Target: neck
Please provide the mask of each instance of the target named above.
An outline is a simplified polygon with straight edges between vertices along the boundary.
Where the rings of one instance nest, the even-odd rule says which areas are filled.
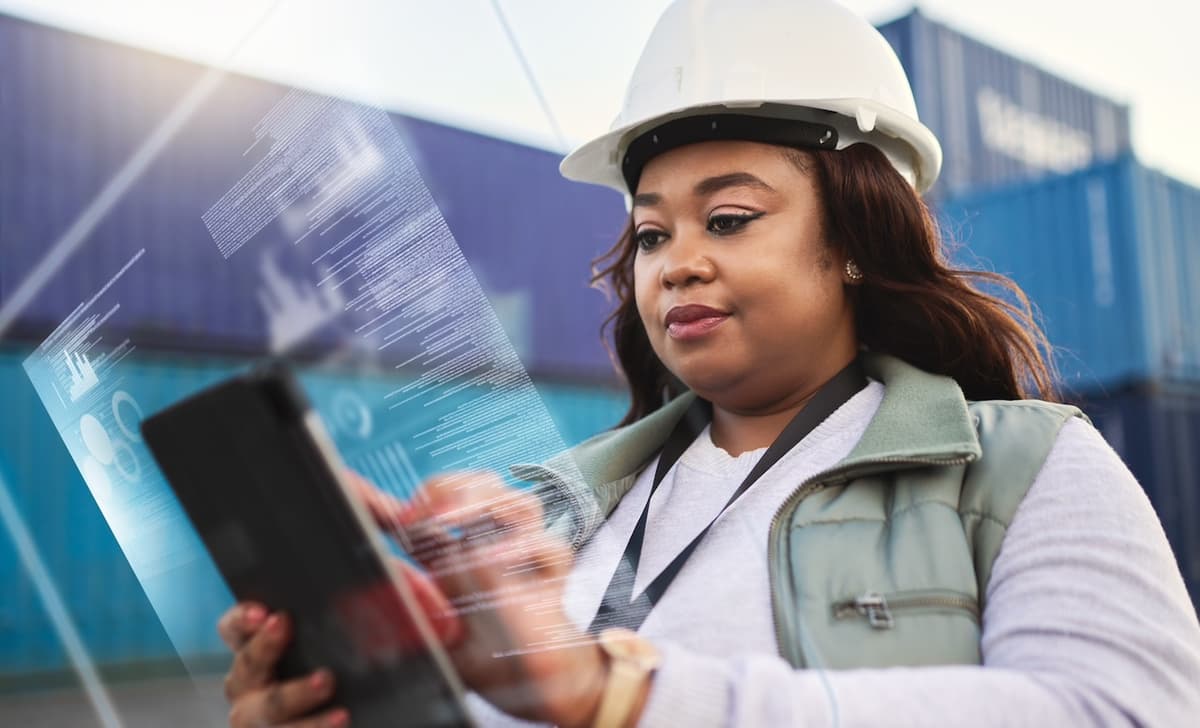
[[[785,397],[775,400],[770,406],[754,408],[736,408],[714,401],[710,433],[714,444],[735,457],[749,451],[769,447],[798,413],[806,407],[813,398],[845,365],[844,364],[814,384],[807,385]]]
[[[770,446],[788,424],[812,398],[816,390],[812,390],[799,400],[769,411],[761,412],[744,412],[724,408],[714,403],[711,427],[711,436],[714,444],[731,455],[736,456],[746,452]]]

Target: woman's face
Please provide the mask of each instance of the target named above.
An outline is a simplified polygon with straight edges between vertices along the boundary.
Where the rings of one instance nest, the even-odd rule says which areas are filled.
[[[852,310],[844,285],[842,260],[822,239],[821,205],[815,181],[786,157],[782,148],[753,142],[723,141],[686,145],[650,160],[644,170],[634,199],[633,216],[636,253],[634,268],[636,305],[653,348],[666,367],[699,395],[730,411],[772,411],[807,395],[842,368],[857,352]]]

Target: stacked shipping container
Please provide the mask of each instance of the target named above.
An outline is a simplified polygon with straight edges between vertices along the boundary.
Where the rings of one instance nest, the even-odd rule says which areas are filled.
[[[929,195],[936,200],[988,186],[1069,172],[1114,158],[1130,150],[1129,108],[1099,96],[1031,64],[968,37],[915,11],[878,28],[895,50],[911,81],[921,120],[935,132],[944,148],[945,162],[940,179]]]
[[[1042,312],[1065,375],[1154,498],[1195,596],[1200,595],[1200,538],[1191,522],[1200,514],[1197,427],[1200,395],[1185,382],[1200,381],[1200,342],[1191,323],[1200,312],[1192,286],[1200,281],[1200,193],[1138,166],[1129,156],[1128,110],[913,13],[882,28],[910,74],[923,117],[944,142],[947,162],[937,194],[950,226],[990,268],[1015,275]],[[614,378],[596,334],[608,304],[586,285],[590,261],[609,246],[624,220],[617,196],[560,180],[555,154],[393,114],[437,202],[532,373],[557,381],[542,392],[568,443],[616,422],[625,400],[615,389],[584,385]],[[0,16],[0,261],[1,301],[202,71],[188,64]],[[229,77],[87,241],[83,250],[23,314],[17,330],[37,341],[79,302],[83,271],[123,264],[130,244],[168,246],[172,253],[152,274],[160,287],[127,304],[140,322],[138,341],[177,351],[242,353],[262,338],[263,316],[251,301],[212,297],[214,282],[228,276],[198,216],[233,180],[244,133],[284,90],[249,78]],[[169,655],[163,632],[18,366],[20,353],[0,355],[0,394],[20,416],[0,424],[0,468],[22,488],[18,499],[70,604],[75,604],[85,642],[102,662],[135,662]],[[0,674],[63,668],[62,655],[6,540],[0,539],[0,575],[21,587],[0,596]],[[198,358],[185,366],[167,360],[145,364],[166,387],[182,384],[185,369],[213,373],[229,364]],[[228,288],[254,289],[240,278]],[[1031,186],[1016,181],[1044,177]]]
[[[991,268],[1014,278],[1039,309],[1049,338],[1058,350],[1058,364],[1066,383],[1080,392],[1145,380],[1200,381],[1200,334],[1194,325],[1200,306],[1200,191],[1141,166],[1130,156],[1075,173],[954,198],[939,205],[945,229],[957,235],[967,246],[962,252],[964,266]]]
[[[396,114],[392,118],[468,262],[491,297],[528,368],[537,375],[613,382],[612,370],[598,333],[609,302],[589,285],[591,261],[615,243],[625,218],[620,198],[605,190],[566,182],[558,175],[556,154]],[[17,329],[37,340],[74,309],[96,270],[118,270],[138,247],[155,248],[146,276],[159,284],[124,302],[123,318],[136,321],[140,337],[176,349],[244,351],[265,340],[266,318],[255,296],[260,272],[254,262],[223,260],[200,217],[244,172],[244,152],[256,123],[289,89],[231,74],[185,124],[47,288],[23,313]],[[12,290],[200,76],[194,65],[12,19],[0,18],[0,149],[5,161],[0,180],[0,220],[4,220],[0,296]]]

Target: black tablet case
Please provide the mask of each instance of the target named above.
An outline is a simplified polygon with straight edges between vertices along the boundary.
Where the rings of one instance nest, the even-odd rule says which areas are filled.
[[[233,594],[240,601],[253,600],[287,612],[293,619],[295,637],[276,670],[280,678],[301,676],[320,666],[331,669],[338,678],[334,703],[349,708],[353,725],[363,727],[451,726],[471,725],[461,701],[461,689],[446,656],[425,629],[423,644],[413,644],[412,598],[385,567],[383,542],[359,504],[352,504],[336,473],[341,463],[297,382],[283,365],[271,365],[209,388],[145,420],[142,429],[148,445]]]

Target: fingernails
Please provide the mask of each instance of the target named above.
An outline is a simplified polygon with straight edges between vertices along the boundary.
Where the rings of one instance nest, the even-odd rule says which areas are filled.
[[[349,725],[349,714],[344,710],[339,710],[330,715],[325,724],[329,728],[344,728]]]
[[[312,674],[309,680],[310,686],[311,688],[319,690],[327,687],[330,682],[331,676],[329,672],[325,670],[318,670]]]
[[[284,619],[278,614],[272,614],[266,621],[265,628],[272,636],[277,637],[282,636],[284,629]]]
[[[257,605],[253,605],[244,609],[242,617],[244,625],[249,628],[257,627],[262,621],[266,615],[265,609]]]

